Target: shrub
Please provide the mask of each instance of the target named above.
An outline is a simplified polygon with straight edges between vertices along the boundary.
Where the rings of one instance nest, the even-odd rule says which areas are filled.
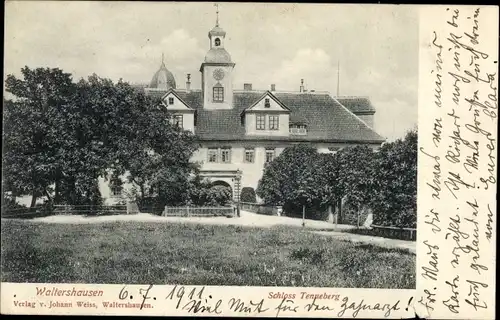
[[[218,185],[206,189],[206,203],[203,205],[212,206],[223,206],[229,203],[231,199],[231,191],[229,187]]]
[[[251,187],[243,187],[241,191],[240,200],[242,202],[252,203],[256,203],[256,195],[255,190]]]
[[[213,185],[207,181],[197,181],[199,182],[193,183],[189,191],[187,205],[204,206],[222,206],[227,205],[231,201],[232,195],[230,187],[219,185]]]

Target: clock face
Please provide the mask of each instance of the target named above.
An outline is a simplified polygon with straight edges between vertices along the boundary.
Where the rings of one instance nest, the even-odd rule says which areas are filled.
[[[222,69],[219,68],[214,70],[213,75],[214,79],[220,81],[218,80],[222,80],[224,77],[224,73],[223,69]]]

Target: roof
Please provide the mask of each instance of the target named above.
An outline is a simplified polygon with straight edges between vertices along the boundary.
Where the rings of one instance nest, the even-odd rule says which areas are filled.
[[[175,79],[172,73],[168,70],[163,62],[162,63],[159,70],[155,73],[150,83],[150,88],[166,88],[164,89],[172,88],[176,89],[176,84]]]
[[[222,28],[217,25],[210,31],[208,35],[210,39],[211,36],[225,36],[226,34],[226,33]]]
[[[242,114],[245,112],[251,111],[251,107],[252,108],[263,99],[267,96],[268,96],[272,99],[284,110],[281,111],[290,111],[290,109],[286,106],[278,99],[275,97],[271,91],[265,91],[261,96],[250,105],[243,109]]]
[[[202,140],[224,140],[228,141],[241,140],[267,140],[302,141],[349,142],[380,143],[386,140],[328,94],[306,93],[281,93],[277,92],[273,95],[289,108],[293,117],[303,119],[307,127],[307,135],[303,136],[274,137],[268,136],[249,136],[245,134],[245,129],[241,112],[262,97],[262,93],[253,91],[235,92],[233,98],[233,109],[225,110],[207,110],[203,108],[203,99],[201,90],[187,92],[177,91],[178,96],[192,108],[196,110],[196,135]],[[163,93],[151,92],[149,93],[161,97]]]
[[[205,62],[210,63],[231,63],[231,57],[229,53],[223,48],[215,48],[215,47],[210,49],[207,53],[205,57]]]
[[[176,91],[172,88],[171,88],[166,91],[167,92],[162,93],[161,98],[163,100],[170,94],[174,95],[177,98],[189,109],[193,111],[195,111],[187,102],[182,99]],[[167,111],[169,107],[167,104]]]
[[[334,98],[352,112],[356,114],[368,113],[369,114],[375,113],[375,109],[372,105],[368,97],[352,96],[340,96]]]

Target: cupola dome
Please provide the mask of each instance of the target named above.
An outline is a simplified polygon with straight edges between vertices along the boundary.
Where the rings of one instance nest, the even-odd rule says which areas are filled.
[[[217,47],[212,47],[207,53],[205,57],[205,62],[210,63],[231,63],[231,57],[229,53],[223,48]]]
[[[162,63],[159,70],[155,73],[152,79],[149,87],[152,88],[165,89],[176,88],[176,84],[175,79],[172,73],[166,68],[165,64],[162,58]]]

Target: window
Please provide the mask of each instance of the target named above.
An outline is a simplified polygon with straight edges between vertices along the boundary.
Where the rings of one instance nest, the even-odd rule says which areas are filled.
[[[248,148],[249,149],[245,149],[245,162],[249,163],[253,163],[254,162],[255,152],[253,148],[252,149]]]
[[[215,41],[215,46],[220,46],[221,42],[219,38],[216,38]]]
[[[265,108],[270,108],[270,99],[269,98],[265,98]]]
[[[223,147],[225,148],[209,148],[208,151],[208,162],[213,163],[230,163],[231,161],[231,148],[227,147]]]
[[[306,135],[307,133],[307,129],[305,125],[291,124],[289,130],[290,134],[295,135]]]
[[[176,126],[180,128],[183,128],[183,115],[173,115],[171,121],[172,125]]]
[[[218,154],[218,149],[214,148],[210,148],[209,150],[208,148],[208,162],[214,163],[218,162],[217,156]]]
[[[274,160],[275,154],[275,149],[266,149],[266,155],[265,162],[268,163],[272,162]]]
[[[115,173],[114,172],[110,178],[110,182],[109,185],[112,197],[117,197],[121,196],[123,188],[123,183],[119,176]]]
[[[110,187],[111,191],[111,195],[114,197],[119,197],[121,195],[122,191],[122,187],[117,185],[113,185]]]
[[[256,129],[259,130],[265,130],[265,115],[256,115]]]
[[[279,130],[279,116],[277,115],[273,115],[269,116],[269,130]]]
[[[221,149],[221,162],[224,163],[230,163],[231,161],[231,153],[229,148],[225,148]]]
[[[223,102],[224,100],[224,89],[219,83],[219,85],[214,87],[213,90],[213,101],[216,102]]]
[[[168,99],[168,103],[169,105],[173,105],[174,103],[174,98],[173,97],[169,97]]]

